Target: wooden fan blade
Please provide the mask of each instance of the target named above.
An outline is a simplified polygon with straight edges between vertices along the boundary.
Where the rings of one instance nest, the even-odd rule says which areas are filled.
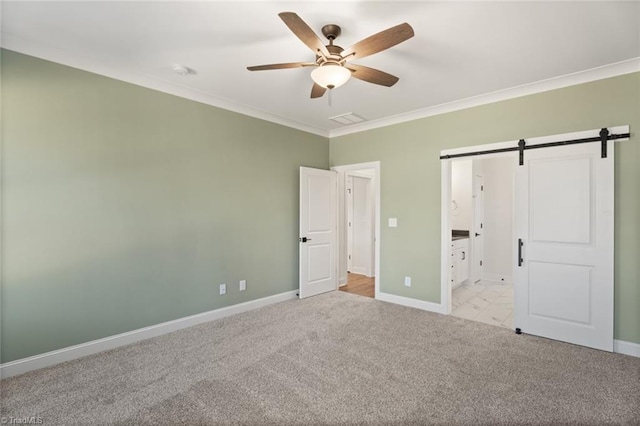
[[[268,64],[269,65],[252,66],[246,67],[250,71],[255,71],[268,70],[281,69],[296,68],[312,66],[317,66],[316,62],[294,62],[292,63]]]
[[[375,34],[360,41],[345,50],[341,54],[343,58],[353,54],[355,58],[361,58],[380,52],[398,44],[414,36],[413,28],[407,23],[403,23]]]
[[[327,89],[315,83],[314,82],[311,92],[311,98],[318,98],[323,96]]]
[[[398,77],[379,70],[356,64],[348,63],[345,67],[352,71],[352,77],[371,83],[389,87],[393,86],[399,79]]]
[[[282,12],[278,14],[283,21],[296,36],[315,53],[316,55],[319,49],[325,56],[329,56],[330,54],[320,38],[316,34],[296,13],[290,12]]]

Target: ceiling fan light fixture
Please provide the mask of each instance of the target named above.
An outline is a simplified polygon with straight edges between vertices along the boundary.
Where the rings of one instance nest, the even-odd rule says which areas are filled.
[[[315,83],[324,88],[333,89],[341,86],[347,82],[351,76],[351,71],[337,63],[328,62],[313,70],[311,73],[312,78]]]

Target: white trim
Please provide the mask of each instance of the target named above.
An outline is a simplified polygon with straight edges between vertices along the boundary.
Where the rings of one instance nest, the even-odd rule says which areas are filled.
[[[0,365],[0,378],[6,378],[71,360],[105,351],[196,325],[252,310],[273,304],[297,298],[297,290],[294,290],[266,297],[173,320],[96,340],[5,363]]]
[[[481,280],[501,283],[512,283],[513,281],[513,277],[509,275],[505,275],[490,273],[483,273],[481,277]]]
[[[332,130],[328,133],[330,138],[337,137],[424,118],[474,107],[558,89],[599,80],[632,73],[640,71],[640,57],[607,65],[535,82],[450,102],[393,116],[351,125],[346,127]]]
[[[448,314],[443,307],[443,305],[431,302],[424,301],[386,293],[379,293],[377,299],[381,301],[419,309],[442,314]],[[618,340],[614,340],[614,347],[613,352],[636,357],[640,357],[640,344],[636,343]]]
[[[445,313],[442,304],[419,300],[402,296],[386,293],[378,292],[376,299],[380,300],[380,301],[392,303],[436,313],[443,314]]]
[[[450,221],[451,191],[451,160],[441,161],[441,269],[441,289],[440,287],[441,299],[440,304],[442,308],[442,313],[447,315],[451,313],[452,308],[451,299],[451,294],[452,288],[451,283],[451,269],[450,265],[451,251],[451,226]]]
[[[614,352],[622,354],[636,357],[640,357],[640,344],[636,343],[618,340],[614,340]]]
[[[264,111],[257,108],[234,101],[230,99],[220,97],[145,74],[114,67],[85,58],[79,58],[75,55],[62,49],[40,45],[10,34],[4,34],[1,43],[2,48],[89,72],[165,93],[252,117],[328,138],[330,132],[301,123],[291,119]]]
[[[640,57],[518,86],[413,111],[332,130],[324,130],[258,109],[254,107],[178,85],[174,83],[137,72],[128,72],[120,68],[115,68],[90,59],[80,58],[65,50],[39,44],[5,33],[0,43],[2,47],[14,51],[130,83],[242,114],[321,136],[331,138],[401,123],[487,104],[590,82],[640,71]]]
[[[337,171],[339,175],[338,182],[342,182],[342,188],[339,188],[338,193],[344,195],[344,185],[345,181],[344,176],[347,172],[366,169],[374,169],[375,214],[375,228],[374,232],[375,244],[374,293],[374,298],[378,300],[380,293],[380,257],[381,247],[380,243],[381,221],[381,161],[370,162],[344,165],[331,167],[331,170]],[[344,228],[340,222],[338,226],[339,232],[339,238],[341,238],[339,229]],[[339,252],[337,256],[342,256]]]
[[[451,289],[452,291],[458,288],[464,286],[462,285],[466,285],[470,284],[470,281],[468,280],[466,280],[464,281],[456,283],[458,284],[452,285]]]
[[[3,379],[50,366],[126,345],[196,325],[285,301],[295,299],[297,291],[293,290],[275,295],[170,321],[69,347],[5,363],[0,365],[0,378]],[[376,299],[385,302],[392,303],[437,313],[444,313],[442,305],[381,292],[377,292]],[[626,341],[614,340],[614,352],[640,358],[640,344]]]

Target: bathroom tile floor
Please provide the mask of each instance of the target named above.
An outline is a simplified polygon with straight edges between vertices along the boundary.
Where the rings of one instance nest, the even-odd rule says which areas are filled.
[[[453,290],[452,295],[452,315],[458,317],[478,321],[497,326],[513,329],[513,284],[482,280],[475,283],[467,284],[461,286]]]

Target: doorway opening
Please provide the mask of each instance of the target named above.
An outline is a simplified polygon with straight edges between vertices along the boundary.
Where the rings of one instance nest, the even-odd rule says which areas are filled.
[[[505,328],[513,329],[513,314],[514,310],[512,253],[513,249],[513,186],[514,156],[488,156],[459,160],[451,162],[451,206],[449,215],[451,247],[451,263],[450,292],[451,315]]]
[[[339,290],[345,292],[367,297],[375,298],[375,288],[374,277],[368,277],[365,275],[348,272],[347,275],[347,283],[339,287]]]
[[[470,158],[488,161],[505,156],[513,166],[512,179],[512,225],[503,220],[496,220],[496,227],[512,238],[505,251],[510,253],[513,288],[513,324],[516,334],[529,334],[608,351],[613,351],[614,285],[613,215],[614,207],[614,150],[609,148],[613,141],[628,140],[630,133],[627,125],[525,139],[442,151],[441,245],[441,309],[444,314],[451,314],[453,306],[452,284],[457,284],[456,266],[461,262],[456,258],[451,222],[453,166],[455,162]],[[485,167],[482,174],[484,181],[484,242],[480,280],[498,278],[488,269],[489,244],[488,195],[489,173],[500,168]],[[505,182],[508,178],[504,176],[493,180]],[[476,228],[467,237],[475,238]]]
[[[379,284],[378,280],[380,259],[379,254],[380,210],[380,162],[369,162],[335,167],[331,168],[338,173],[338,276],[339,290],[367,297],[377,298],[379,291]]]

